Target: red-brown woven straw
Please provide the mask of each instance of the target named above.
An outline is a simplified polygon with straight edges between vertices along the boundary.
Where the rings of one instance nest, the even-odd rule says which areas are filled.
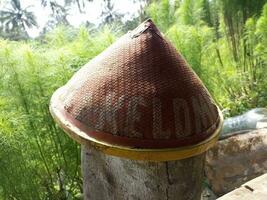
[[[174,148],[197,144],[211,136],[218,127],[220,120],[217,108],[205,87],[183,58],[170,43],[163,36],[151,20],[147,20],[135,29],[125,35],[103,52],[79,70],[66,85],[62,88],[57,102],[57,106],[69,121],[92,138],[98,141],[125,147],[149,149]]]

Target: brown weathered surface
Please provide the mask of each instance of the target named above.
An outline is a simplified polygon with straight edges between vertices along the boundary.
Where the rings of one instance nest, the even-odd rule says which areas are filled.
[[[212,149],[207,152],[206,164],[205,171],[210,183],[213,190],[217,195],[222,195],[233,190],[248,181],[267,172],[267,129],[260,129],[243,134],[235,135],[231,137],[219,141]]]
[[[84,183],[84,199],[87,200],[178,200],[199,200],[201,195],[205,154],[202,154],[198,156],[178,161],[160,162],[156,162],[134,161],[106,155],[94,149],[83,146],[82,153],[82,160]]]
[[[78,142],[93,141],[99,141],[118,146],[142,149],[152,149],[175,148],[196,145],[212,136],[215,131],[219,128],[221,120],[219,115],[219,111],[211,96],[199,78],[188,64],[171,43],[164,38],[151,20],[147,20],[131,32],[127,33],[108,48],[84,66],[69,80],[67,84],[55,92],[51,101],[50,109],[55,119],[67,130],[65,120],[75,128],[70,134],[75,139],[80,138]]]
[[[248,182],[244,184],[239,188],[225,195],[218,199],[219,200],[266,200],[267,198],[267,174],[265,174]]]

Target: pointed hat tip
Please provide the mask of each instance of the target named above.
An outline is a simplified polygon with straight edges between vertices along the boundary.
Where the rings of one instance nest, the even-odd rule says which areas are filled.
[[[132,38],[138,37],[139,36],[149,30],[150,31],[157,34],[158,36],[162,37],[162,35],[160,31],[156,26],[152,20],[152,19],[149,18],[143,22],[133,30],[131,32]]]

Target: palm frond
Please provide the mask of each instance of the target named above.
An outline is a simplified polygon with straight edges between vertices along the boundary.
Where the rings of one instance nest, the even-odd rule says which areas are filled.
[[[20,0],[11,0],[11,4],[15,11],[16,10],[21,10],[21,7]]]

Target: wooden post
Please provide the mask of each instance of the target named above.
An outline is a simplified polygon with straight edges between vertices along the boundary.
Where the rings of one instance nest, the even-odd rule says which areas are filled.
[[[202,186],[205,152],[217,141],[222,123],[221,113],[205,87],[183,58],[170,43],[163,36],[151,20],[147,20],[132,31],[128,33],[78,71],[67,84],[56,91],[51,99],[50,110],[54,118],[70,137],[82,144],[84,187],[85,200],[166,200],[199,200]]]
[[[205,157],[205,153],[186,159],[174,161],[154,162],[131,160],[123,158],[107,155],[93,148],[85,146],[82,146],[82,169],[84,180],[84,200],[166,200],[199,200],[201,196],[203,176],[203,172]]]

